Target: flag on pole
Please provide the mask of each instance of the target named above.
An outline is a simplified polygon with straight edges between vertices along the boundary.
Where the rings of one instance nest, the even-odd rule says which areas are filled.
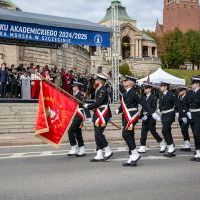
[[[36,120],[35,135],[36,137],[40,138],[45,142],[52,144],[53,146],[57,148],[60,144],[63,138],[67,132],[78,109],[79,105],[76,101],[72,99],[66,94],[64,94],[57,88],[44,81],[41,81],[38,112]]]

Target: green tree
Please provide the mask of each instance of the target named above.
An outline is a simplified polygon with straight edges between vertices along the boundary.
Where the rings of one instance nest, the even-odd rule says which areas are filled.
[[[187,42],[188,52],[188,56],[187,54],[188,62],[189,60],[192,64],[193,68],[194,71],[194,66],[197,65],[199,69],[200,63],[200,32],[194,31],[191,30],[186,33]]]
[[[125,64],[120,65],[119,70],[120,74],[124,76],[127,75],[132,75],[131,70],[130,72],[129,65],[127,63],[123,63]]]
[[[160,56],[162,60],[164,67],[178,69],[180,65],[183,65],[186,59],[187,55],[187,42],[185,34],[180,31],[179,29],[175,29],[173,32],[169,32],[163,35],[163,44],[164,50],[162,54]]]

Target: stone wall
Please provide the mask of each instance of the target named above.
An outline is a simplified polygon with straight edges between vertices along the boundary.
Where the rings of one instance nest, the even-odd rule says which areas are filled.
[[[40,66],[48,65],[51,67],[55,65],[59,67],[64,67],[64,68],[76,70],[83,73],[88,72],[90,71],[90,67],[91,63],[89,52],[84,48],[82,46],[72,45],[66,45],[64,48],[56,49],[39,48],[35,47],[21,47],[13,45],[0,45],[0,54],[3,55],[3,60],[0,62],[6,62],[8,67],[12,65],[13,64],[17,65],[16,66],[20,64],[24,64],[24,66],[29,66],[31,62],[32,63],[42,65]]]
[[[151,58],[153,59],[140,59],[127,61],[123,61],[129,64],[129,68],[131,72],[132,72],[135,77],[142,78],[149,75],[150,74],[155,71],[160,67],[161,67],[161,63],[159,59],[155,59]],[[124,63],[120,63],[120,65],[122,64]]]
[[[12,65],[13,64],[18,65],[19,63],[19,47],[14,45],[0,45],[0,54],[2,58],[1,57],[0,63],[1,65],[4,61],[6,63],[8,67]]]

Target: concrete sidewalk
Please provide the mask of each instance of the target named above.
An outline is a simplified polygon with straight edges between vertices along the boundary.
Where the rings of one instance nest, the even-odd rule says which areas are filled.
[[[12,146],[25,145],[44,144],[44,142],[34,136],[34,134],[0,134],[0,146]],[[109,141],[122,141],[121,131],[120,130],[110,131],[109,130],[104,132]],[[93,131],[89,131],[85,132],[84,130],[83,135],[85,142],[93,142],[94,140],[94,133]],[[173,135],[174,139],[182,139],[182,135],[180,131],[180,129],[173,129]],[[136,130],[136,140],[139,141],[140,137],[140,130]],[[68,142],[68,137],[66,136],[63,142]],[[150,133],[147,139],[153,139],[153,138]],[[160,133],[160,130],[157,131]]]

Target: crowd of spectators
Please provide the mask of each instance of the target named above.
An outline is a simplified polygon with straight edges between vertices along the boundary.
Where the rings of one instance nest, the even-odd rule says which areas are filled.
[[[55,66],[55,67],[51,68],[47,65],[43,67],[31,63],[30,66],[26,67],[22,64],[17,67],[13,65],[11,67],[7,67],[5,62],[0,67],[0,98],[7,98],[38,99],[38,88],[35,89],[37,93],[35,96],[34,91],[34,81],[41,79],[35,76],[36,72],[38,73],[46,79],[52,82],[66,91],[72,94],[72,89],[73,81],[75,81],[83,83],[83,91],[85,96],[89,98],[94,99],[95,95],[95,88],[94,84],[95,80],[95,74],[86,74],[78,72],[71,70],[69,70]],[[108,82],[106,86],[112,100],[112,91],[111,82]]]
[[[38,99],[39,95],[40,87],[40,82],[41,78],[36,74],[39,73],[43,77],[61,88],[71,94],[72,94],[72,89],[74,81],[82,83],[83,85],[82,91],[87,99],[95,99],[95,74],[86,74],[78,72],[71,70],[69,70],[55,66],[51,68],[47,65],[43,67],[31,63],[28,67],[24,67],[22,64],[16,67],[12,65],[8,68],[4,62],[0,67],[0,98],[12,98],[19,99],[17,98],[26,99]],[[110,102],[112,102],[112,94],[113,96],[112,88],[112,84],[110,79],[106,84],[106,87],[110,97]],[[143,89],[136,84],[135,91],[143,97]],[[160,90],[159,92],[159,87],[155,87],[152,91],[157,98],[159,98]],[[121,83],[120,86],[120,92],[121,94],[125,91]],[[172,90],[177,96],[177,90],[175,86]],[[110,72],[107,76],[111,76]]]

